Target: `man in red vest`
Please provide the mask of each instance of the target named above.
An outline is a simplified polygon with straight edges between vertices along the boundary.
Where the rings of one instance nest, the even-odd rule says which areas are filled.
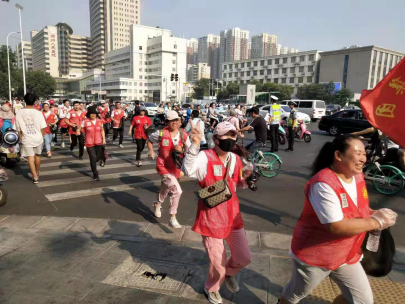
[[[183,175],[183,174],[173,159],[172,154],[176,151],[183,154],[187,148],[191,145],[187,132],[180,128],[181,123],[178,113],[175,111],[168,111],[166,115],[167,117],[167,127],[161,130],[156,131],[150,135],[148,142],[149,155],[151,159],[155,159],[155,153],[153,149],[153,143],[159,143],[159,148],[156,166],[157,172],[162,176],[161,185],[161,189],[156,202],[153,203],[154,210],[154,214],[157,218],[161,217],[161,206],[163,202],[168,195],[170,196],[170,210],[171,217],[169,225],[174,228],[183,228],[176,219],[177,210],[182,191],[178,181]]]
[[[110,127],[111,120],[110,115],[110,111],[108,106],[105,101],[102,101],[101,104],[102,105],[98,107],[98,111],[101,119],[103,123],[103,127],[105,134],[106,140],[108,137],[108,135]]]
[[[69,125],[69,132],[71,139],[70,151],[73,151],[73,148],[79,143],[79,159],[83,161],[84,145],[84,136],[81,130],[82,121],[85,119],[85,113],[80,110],[80,104],[78,100],[73,103],[74,109],[69,112],[64,121]]]
[[[69,126],[66,122],[65,119],[70,111],[71,111],[70,102],[67,98],[63,102],[63,107],[59,109],[58,114],[60,122],[59,120],[62,142],[61,143],[61,147],[64,148],[65,146],[64,139],[65,141],[65,136],[68,132]]]
[[[111,119],[113,123],[113,144],[117,137],[120,135],[119,140],[119,147],[123,149],[122,141],[123,143],[124,127],[124,120],[126,116],[125,110],[121,109],[121,103],[119,100],[115,105],[115,109],[113,110],[111,115]]]

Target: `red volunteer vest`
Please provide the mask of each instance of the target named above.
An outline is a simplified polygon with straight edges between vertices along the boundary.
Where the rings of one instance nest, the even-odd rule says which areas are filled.
[[[111,123],[111,118],[106,119],[106,114],[109,113],[109,107],[104,107],[106,108],[99,107],[98,109],[100,116],[101,120],[102,118],[103,124]]]
[[[147,136],[144,127],[146,123],[149,127],[152,124],[150,120],[147,116],[142,117],[138,116],[135,116],[132,121],[132,125],[134,128],[134,139],[147,139]]]
[[[88,147],[92,147],[96,145],[102,145],[103,143],[102,134],[103,126],[102,128],[103,123],[102,120],[96,118],[96,122],[94,125],[90,119],[85,119],[84,122],[84,131],[86,135],[85,140],[85,146]]]
[[[236,194],[236,189],[237,185],[241,180],[242,163],[240,158],[236,154],[236,164],[232,175],[229,175],[228,184],[230,190],[232,194],[232,198],[228,201],[224,202],[213,208],[208,208],[201,199],[198,202],[198,208],[196,216],[196,220],[192,230],[201,235],[222,239],[227,237],[231,230],[235,230],[243,228],[243,223],[239,207],[239,201]],[[213,149],[204,151],[208,159],[206,179],[199,181],[200,188],[204,188],[209,186],[220,180],[224,179],[226,169],[221,161]]]
[[[124,110],[120,109],[116,109],[113,111],[114,115],[114,120],[118,121],[119,123],[115,123],[114,121],[113,125],[113,128],[117,128],[120,127],[120,123],[120,122],[124,115]]]
[[[70,113],[70,117],[69,122],[72,124],[76,124],[77,127],[80,128],[82,122],[85,118],[85,113],[83,110],[79,116],[76,112],[77,111],[72,110],[68,113]],[[69,126],[69,134],[76,134],[76,131],[71,128],[73,127]]]
[[[172,157],[172,153],[175,149],[172,140],[171,135],[167,127],[161,130],[163,131],[162,138],[159,144],[159,150],[157,159],[156,164],[156,168],[159,175],[169,174],[173,174],[176,178],[180,178],[180,169],[177,169]],[[183,135],[183,139],[178,140],[181,147],[187,141],[188,133],[182,129]]]
[[[305,201],[302,213],[295,227],[291,247],[293,253],[302,261],[309,265],[334,270],[344,264],[353,264],[359,261],[362,254],[361,250],[361,246],[365,237],[366,233],[363,233],[348,237],[334,235],[327,230],[325,225],[321,224],[308,198],[309,193],[311,186],[318,182],[322,182],[327,184],[333,189],[340,201],[344,217],[349,219],[354,218],[370,218],[368,194],[363,174],[355,175],[357,190],[358,208],[353,202],[351,198],[345,190],[335,173],[331,169],[325,168],[318,173],[305,185]]]
[[[48,117],[48,118],[46,117],[44,112],[42,112],[47,125],[47,127],[45,129],[45,133],[48,134],[52,134],[51,130],[50,129],[49,124],[55,122],[56,117],[55,113],[51,112]]]
[[[64,118],[61,119],[59,125],[62,128],[68,128],[68,124],[65,121],[66,116],[68,112],[68,110],[64,107],[62,108],[57,112],[60,114],[64,114]]]

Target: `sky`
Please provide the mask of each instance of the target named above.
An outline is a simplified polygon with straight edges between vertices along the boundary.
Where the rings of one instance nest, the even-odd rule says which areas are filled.
[[[398,51],[405,52],[405,0],[340,0],[336,1],[316,0],[305,1],[301,0],[287,0],[283,1],[269,0],[206,0],[202,1],[190,0],[141,0],[141,25],[158,26],[171,30],[175,37],[196,38],[210,34],[219,35],[221,30],[237,27],[250,31],[250,36],[264,32],[278,36],[278,43],[304,51],[315,50],[325,51],[338,49],[352,45],[375,45]],[[89,0],[9,0],[9,2],[0,1],[0,44],[6,44],[6,38],[9,32],[19,31],[18,11],[15,7],[16,2],[23,6],[23,30],[24,40],[29,40],[31,30],[40,30],[45,26],[65,22],[71,26],[75,34],[90,36],[89,9]],[[19,35],[13,35],[10,39],[10,45],[14,48],[19,42]]]

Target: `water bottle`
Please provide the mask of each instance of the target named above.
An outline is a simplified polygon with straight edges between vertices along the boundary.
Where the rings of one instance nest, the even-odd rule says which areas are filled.
[[[369,236],[367,241],[366,248],[369,251],[373,252],[377,252],[379,247],[379,243],[381,232],[380,230],[369,231]]]

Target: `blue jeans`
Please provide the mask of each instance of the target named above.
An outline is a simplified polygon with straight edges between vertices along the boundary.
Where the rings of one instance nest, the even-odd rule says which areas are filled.
[[[53,138],[53,134],[45,134],[44,137],[44,144],[47,152],[50,151],[51,151],[51,142]]]

